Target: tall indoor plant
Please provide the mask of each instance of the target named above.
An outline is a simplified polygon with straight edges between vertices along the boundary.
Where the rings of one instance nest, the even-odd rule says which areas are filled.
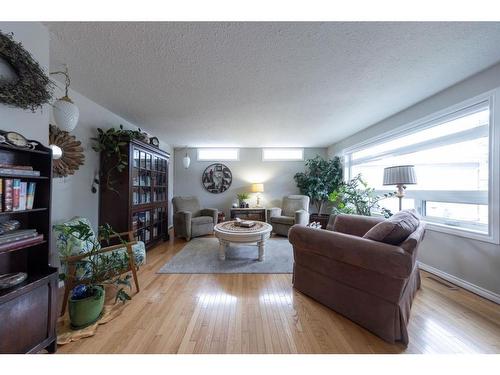
[[[60,238],[65,238],[65,254],[71,254],[71,248],[74,244],[73,239],[77,240],[77,243],[85,244],[85,252],[79,256],[85,256],[75,263],[71,261],[72,256],[68,256],[61,259],[62,266],[60,276],[64,280],[70,277],[69,267],[75,267],[83,272],[82,284],[76,285],[71,292],[71,296],[69,300],[69,312],[72,328],[82,328],[91,324],[98,320],[103,310],[105,297],[104,285],[108,284],[117,287],[115,302],[119,300],[123,302],[131,299],[124,287],[131,288],[130,280],[131,276],[127,274],[124,278],[120,276],[120,271],[127,268],[128,262],[128,255],[115,251],[107,253],[100,253],[101,242],[105,242],[109,245],[110,237],[117,237],[121,243],[125,243],[117,233],[107,224],[99,227],[98,238],[94,234],[92,228],[85,221],[55,225],[54,229],[60,232]]]
[[[343,168],[340,157],[337,156],[331,159],[324,159],[317,155],[315,158],[307,160],[305,164],[306,168],[305,172],[295,173],[294,178],[301,193],[310,197],[312,205],[313,203],[319,212],[322,203],[328,200],[328,197],[331,192],[336,190],[341,186],[343,179]]]
[[[329,194],[329,199],[333,206],[333,214],[338,214],[342,213],[349,214],[354,214],[367,216],[371,216],[373,210],[377,210],[386,218],[392,216],[392,212],[379,204],[380,201],[387,198],[392,197],[396,194],[395,192],[387,193],[381,195],[377,195],[374,188],[370,188],[366,182],[362,178],[361,173],[351,180],[344,182],[335,190]]]

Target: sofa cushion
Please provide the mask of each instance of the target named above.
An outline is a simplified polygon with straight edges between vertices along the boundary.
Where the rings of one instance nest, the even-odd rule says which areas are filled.
[[[213,217],[211,216],[200,216],[198,217],[193,217],[191,221],[193,225],[199,225],[213,223],[214,221]]]
[[[294,217],[284,216],[274,216],[270,218],[270,221],[273,223],[289,225],[293,225],[295,224],[295,220]]]
[[[390,218],[377,224],[368,231],[363,237],[369,239],[376,241],[394,245],[399,245],[418,228],[421,219],[414,209],[411,210],[404,210],[397,213]]]

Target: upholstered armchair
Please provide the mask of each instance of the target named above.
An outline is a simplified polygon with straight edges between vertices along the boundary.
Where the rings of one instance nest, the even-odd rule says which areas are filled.
[[[290,228],[291,227],[296,224],[303,225],[307,225],[309,220],[309,203],[310,199],[308,196],[300,195],[290,195],[283,198],[282,208],[271,208],[267,209],[267,220],[269,224],[271,224],[275,233],[286,237]]]
[[[192,238],[213,233],[214,226],[217,222],[218,210],[210,208],[202,209],[196,196],[177,196],[172,199],[174,215],[173,216],[174,232],[176,237],[184,237],[188,242]]]
[[[416,259],[419,246],[424,237],[425,225],[414,211],[404,210],[389,219],[351,215],[332,216],[327,230],[293,225],[289,233],[289,241],[293,245],[294,257],[294,267],[293,282],[294,288],[359,324],[390,343],[401,342],[406,346],[408,342],[407,324],[409,320],[411,304],[420,286],[420,276]]]

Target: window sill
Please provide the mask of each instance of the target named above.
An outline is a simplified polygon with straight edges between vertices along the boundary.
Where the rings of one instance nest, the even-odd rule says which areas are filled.
[[[463,228],[459,228],[451,227],[446,225],[433,222],[425,221],[426,223],[426,229],[431,231],[443,233],[457,236],[461,237],[494,244],[500,244],[499,240],[492,234],[488,234],[481,232]]]

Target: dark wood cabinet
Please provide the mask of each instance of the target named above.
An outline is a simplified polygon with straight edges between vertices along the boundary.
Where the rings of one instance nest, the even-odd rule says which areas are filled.
[[[230,212],[232,220],[239,218],[243,220],[255,220],[259,221],[266,222],[266,208],[231,208]]]
[[[0,274],[16,272],[24,272],[28,274],[27,279],[19,284],[7,289],[0,289],[0,353],[35,353],[43,349],[53,353],[56,349],[56,333],[58,274],[56,268],[50,267],[51,202],[52,180],[52,157],[50,149],[39,145],[34,149],[24,149],[0,144],[0,164],[7,165],[30,166],[35,170],[40,172],[40,176],[33,176],[6,174],[0,174],[0,179],[18,179],[22,182],[36,182],[33,209],[18,211],[0,211],[0,223],[10,220],[18,220],[21,224],[20,229],[35,229],[37,233],[44,236],[35,242],[14,248],[0,250]]]
[[[115,173],[111,177],[114,182],[110,190],[103,181],[100,186],[99,224],[109,223],[116,232],[133,231],[136,239],[145,242],[146,248],[150,248],[160,241],[168,239],[168,189],[169,153],[142,142],[134,140],[130,142],[125,146],[128,157],[128,168],[121,173]],[[101,172],[107,173],[109,166],[113,165],[114,160],[110,160],[101,153]]]

